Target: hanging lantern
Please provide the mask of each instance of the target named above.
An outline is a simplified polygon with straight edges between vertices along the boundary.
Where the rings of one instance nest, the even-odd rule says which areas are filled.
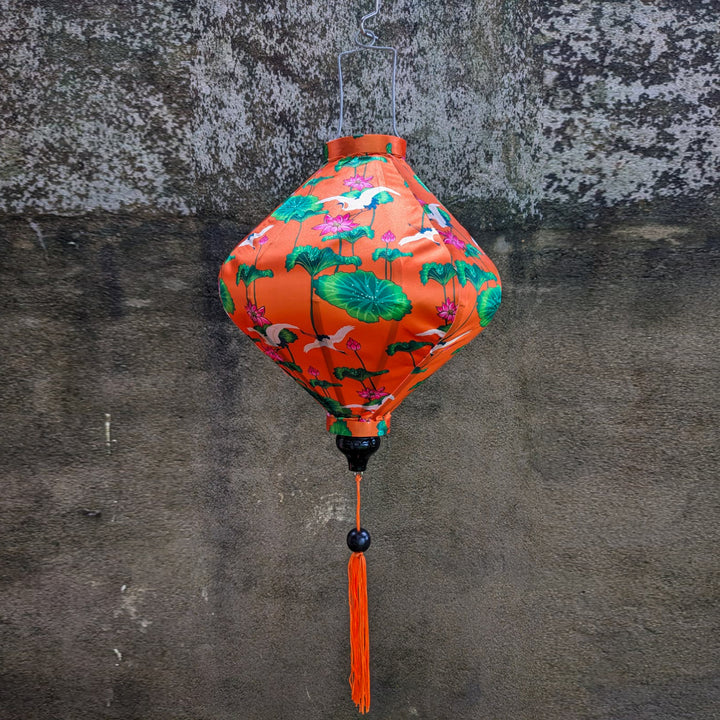
[[[325,145],[325,164],[236,246],[221,268],[218,287],[225,311],[269,359],[307,391],[326,411],[326,424],[355,474],[357,497],[356,527],[350,531],[349,597],[351,616],[351,682],[353,698],[362,713],[369,708],[369,641],[364,550],[370,545],[370,536],[360,525],[360,482],[368,460],[390,429],[392,413],[407,396],[489,324],[501,300],[501,284],[496,267],[468,233],[422,182],[406,162],[406,142],[396,135],[369,134],[333,139]]]

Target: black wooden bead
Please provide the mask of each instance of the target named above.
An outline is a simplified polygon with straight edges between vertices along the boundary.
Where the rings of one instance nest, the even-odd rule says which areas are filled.
[[[350,550],[354,552],[363,552],[367,550],[371,543],[370,533],[361,527],[360,531],[354,528],[347,534],[347,543]]]

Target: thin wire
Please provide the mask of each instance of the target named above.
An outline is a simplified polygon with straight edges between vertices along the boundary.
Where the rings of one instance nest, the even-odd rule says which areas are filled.
[[[337,137],[341,136],[344,117],[344,87],[342,65],[342,57],[366,50],[392,51],[393,55],[392,80],[391,90],[392,120],[393,134],[398,135],[396,120],[396,87],[397,65],[397,49],[390,46],[375,46],[378,39],[377,35],[364,25],[368,20],[379,14],[381,0],[376,0],[375,10],[365,15],[361,18],[360,28],[354,40],[358,48],[339,53],[338,60],[340,103],[340,113],[338,126]],[[367,42],[363,42],[363,38],[367,38]]]

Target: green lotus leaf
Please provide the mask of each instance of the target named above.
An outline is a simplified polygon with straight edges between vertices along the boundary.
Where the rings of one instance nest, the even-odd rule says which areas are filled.
[[[412,340],[407,342],[399,342],[393,343],[387,347],[386,352],[388,355],[392,356],[397,352],[406,352],[411,353],[425,346],[433,346],[433,342]]]
[[[390,280],[380,279],[372,273],[364,271],[357,271],[352,273],[340,272],[318,278],[316,282],[316,289],[319,296],[331,304],[344,310],[352,317],[367,323],[378,322],[380,318],[387,320],[399,320],[412,311],[412,304],[400,286]]]
[[[345,418],[353,416],[352,409],[346,408],[337,400],[333,398],[328,398],[316,391],[303,386],[308,393],[318,402],[320,403],[327,412],[337,418]]]
[[[469,282],[478,290],[489,280],[497,280],[497,277],[492,273],[482,270],[482,268],[476,265],[472,265],[461,260],[458,260],[455,265],[457,271],[457,275],[460,283],[463,287]]]
[[[325,212],[324,205],[320,202],[318,197],[312,195],[304,196],[300,196],[292,195],[285,202],[272,213],[272,217],[286,223],[294,220],[298,222],[302,222],[308,218]]]
[[[224,309],[228,315],[232,315],[235,311],[235,305],[232,297],[229,290],[226,285],[222,279],[219,279],[219,292],[221,299],[222,304]]]
[[[253,265],[241,264],[238,267],[236,278],[236,284],[239,285],[242,281],[247,287],[256,280],[262,278],[268,278],[273,277],[273,271],[269,269],[261,270]]]
[[[353,436],[348,426],[346,421],[342,420],[337,420],[331,424],[329,428],[329,432],[339,435],[348,436]]]
[[[401,257],[411,257],[414,255],[410,252],[404,252],[394,248],[383,247],[375,249],[372,255],[372,259],[376,261],[382,259],[386,260],[391,263],[395,260]]]
[[[285,347],[290,344],[294,342],[298,339],[298,336],[287,328],[283,328],[279,333],[278,336],[280,343],[279,343],[281,347]]]
[[[325,180],[333,179],[335,176],[324,176],[308,180],[303,186],[304,188],[309,187],[313,187],[319,183]]]
[[[495,286],[485,290],[478,296],[477,305],[477,309],[480,320],[480,325],[484,328],[489,324],[500,305],[502,292],[500,286]]]
[[[390,203],[394,201],[393,195],[386,191],[381,191],[373,196],[372,202],[369,207],[374,207],[381,204],[386,204]]]
[[[283,367],[295,372],[302,373],[302,369],[298,364],[287,361],[278,361],[277,364]]]
[[[342,383],[332,383],[326,380],[312,379],[309,384],[313,387],[327,388],[332,387],[342,387]]]
[[[388,434],[389,429],[386,420],[382,420],[378,423],[377,428],[378,436],[382,437]]]
[[[430,279],[434,280],[443,286],[450,282],[457,274],[455,267],[452,263],[434,263],[425,263],[422,267],[420,273],[420,278],[424,286]]]
[[[362,237],[366,237],[372,239],[374,236],[374,230],[369,226],[359,226],[350,230],[323,237],[323,241],[337,239],[353,243]]]
[[[371,377],[375,377],[390,372],[386,369],[379,371],[369,371],[363,368],[338,367],[333,370],[335,376],[339,379],[342,380],[349,377],[350,378],[361,382]]]
[[[301,266],[313,277],[329,267],[340,265],[353,265],[357,267],[361,264],[360,258],[356,256],[350,256],[350,257],[339,255],[329,248],[319,248],[314,246],[306,245],[295,248],[286,258],[286,270],[290,271],[297,265]]]
[[[483,252],[471,243],[467,243],[465,247],[465,253],[467,257],[477,258],[482,256]]]
[[[349,167],[356,168],[374,161],[377,161],[386,163],[387,159],[381,156],[353,156],[351,157],[342,158],[335,166],[335,171],[337,172],[344,167]]]

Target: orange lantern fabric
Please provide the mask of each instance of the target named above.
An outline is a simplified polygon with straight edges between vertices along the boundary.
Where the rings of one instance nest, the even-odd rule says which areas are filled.
[[[360,437],[384,436],[389,431],[391,415],[405,397],[487,326],[501,302],[501,282],[496,267],[468,233],[434,196],[406,163],[406,141],[393,135],[364,135],[334,139],[326,144],[326,163],[236,246],[220,270],[219,289],[224,308],[234,322],[261,350],[326,409],[328,431],[341,435]]]

